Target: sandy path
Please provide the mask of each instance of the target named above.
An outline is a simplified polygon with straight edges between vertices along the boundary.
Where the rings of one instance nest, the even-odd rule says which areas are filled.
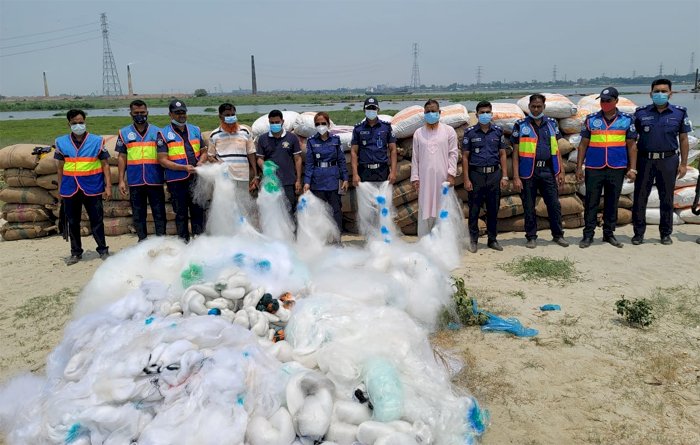
[[[672,247],[659,245],[656,227],[649,227],[647,245],[617,248],[598,242],[584,251],[573,244],[580,239],[581,229],[566,231],[572,246],[565,249],[550,243],[547,232],[541,232],[540,246],[533,251],[524,248],[523,234],[501,234],[504,252],[489,251],[481,243],[478,254],[466,254],[455,276],[463,276],[471,293],[483,308],[508,317],[517,316],[525,325],[541,331],[534,339],[521,339],[471,328],[437,333],[435,343],[459,356],[466,366],[455,378],[455,383],[473,393],[491,412],[492,422],[483,444],[648,444],[700,444],[700,262],[700,246],[693,241],[700,235],[700,226],[677,226]],[[63,263],[70,247],[59,237],[30,241],[0,242],[0,382],[21,371],[42,369],[47,353],[59,342],[75,296],[100,264],[91,238],[84,238],[85,260],[69,268]],[[503,271],[498,265],[527,254],[574,260],[579,277],[570,283],[526,282]],[[647,330],[637,330],[620,323],[613,303],[623,295],[629,298],[649,297],[657,303],[659,319]],[[107,238],[113,253],[136,242],[133,236]],[[561,304],[562,312],[542,313],[536,308],[545,303]],[[629,244],[631,226],[618,229],[619,239]]]

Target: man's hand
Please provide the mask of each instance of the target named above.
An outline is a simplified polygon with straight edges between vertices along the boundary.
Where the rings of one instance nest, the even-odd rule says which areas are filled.
[[[469,192],[473,191],[473,186],[472,182],[468,179],[466,179],[464,183],[464,189]]]
[[[513,179],[513,184],[515,191],[519,193],[520,192],[522,191],[523,185],[521,179],[518,177],[517,177]]]
[[[455,177],[451,175],[448,175],[447,180],[449,186],[454,186],[455,182]]]
[[[582,183],[584,180],[584,171],[582,167],[577,167],[576,172],[576,178],[577,182]]]
[[[678,174],[677,178],[679,179],[684,177],[686,175],[687,171],[687,165],[684,165],[680,164],[678,168]]]
[[[636,171],[632,171],[632,169],[631,169],[629,170],[628,170],[625,176],[626,176],[626,178],[633,182],[635,181],[636,177]]]
[[[258,177],[254,177],[249,183],[249,191],[252,191],[258,188],[260,183],[260,181]]]
[[[103,193],[103,198],[108,201],[111,200],[112,196],[112,192],[111,185],[107,185],[104,192]]]
[[[561,173],[560,173],[556,175],[556,180],[558,191],[561,192],[564,184],[564,175]]]
[[[396,181],[396,175],[394,171],[390,171],[388,179],[389,183],[393,185]]]
[[[347,192],[349,184],[347,180],[346,181],[342,181],[341,185],[341,189],[343,192]]]
[[[358,186],[360,182],[360,176],[358,175],[353,175],[352,180],[352,182],[354,187],[358,187]]]
[[[126,195],[127,191],[126,183],[122,180],[120,180],[119,183],[119,190],[122,195]]]
[[[501,189],[505,189],[507,188],[509,184],[509,180],[504,177],[502,177],[500,181],[500,185]]]
[[[303,191],[305,193],[309,191],[310,189],[310,185],[308,184],[304,184]]]
[[[302,186],[301,181],[296,181],[294,186],[295,188],[295,194],[300,194],[302,190]]]
[[[416,193],[419,193],[419,181],[413,181],[412,184],[414,188],[416,191]]]
[[[196,174],[196,168],[193,166],[189,164],[187,164],[186,167],[186,171],[191,174]]]

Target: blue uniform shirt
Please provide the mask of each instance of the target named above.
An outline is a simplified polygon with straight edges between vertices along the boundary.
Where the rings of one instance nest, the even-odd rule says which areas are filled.
[[[371,127],[366,119],[355,125],[353,131],[351,145],[358,145],[358,162],[362,164],[388,163],[388,144],[397,142],[392,130],[391,125],[385,121],[379,120]]]
[[[283,186],[293,185],[296,181],[296,173],[294,159],[294,155],[301,155],[301,150],[299,140],[296,135],[287,132],[284,129],[280,138],[274,137],[270,132],[259,136],[257,142],[257,156],[265,160],[270,160],[274,162],[278,165],[277,175],[280,181]]]
[[[606,122],[607,126],[611,125],[619,116],[625,116],[634,119],[632,115],[618,111],[611,121],[604,116],[604,112],[602,110],[595,113],[588,115],[584,122],[582,130],[580,134],[582,138],[586,138],[590,140],[591,136],[590,123],[593,120],[597,118],[602,119]],[[629,127],[626,132],[626,139],[628,140],[637,138],[637,132],[633,123]]]
[[[639,135],[638,146],[638,151],[651,152],[673,151],[679,149],[678,136],[681,133],[688,133],[692,130],[685,106],[684,107],[670,104],[661,112],[658,111],[655,105],[651,104],[646,106],[637,108],[634,122]]]
[[[110,157],[110,155],[106,148],[103,146],[99,152],[97,156],[99,160],[108,160]],[[74,145],[78,148],[78,150],[82,147],[82,143],[87,139],[87,133],[84,134],[86,135],[80,143],[75,136],[71,131],[70,135]],[[64,161],[65,157],[63,153],[61,153],[58,149],[54,151],[54,159]]]
[[[198,161],[196,157],[192,146],[189,140],[188,128],[185,126],[181,128],[176,125],[172,125],[173,130],[182,138],[185,152],[188,164],[196,166]],[[159,132],[157,139],[157,153],[168,153],[168,147],[162,134]],[[200,142],[200,154],[204,151],[206,151],[206,146],[202,135]]]
[[[304,184],[309,184],[312,190],[327,191],[338,190],[339,186],[339,180],[348,181],[348,172],[344,155],[339,137],[332,135],[327,140],[323,141],[318,133],[307,140],[307,147],[304,180]]]
[[[519,144],[520,133],[520,122],[528,122],[533,127],[537,134],[538,139],[536,149],[536,160],[548,160],[551,158],[550,135],[547,122],[551,123],[555,133],[554,137],[557,139],[561,138],[558,126],[556,121],[548,116],[544,116],[541,121],[541,126],[536,125],[533,118],[528,116],[523,120],[519,121],[514,124],[513,132],[511,136],[511,142],[514,144]]]
[[[469,166],[488,167],[499,165],[500,161],[500,150],[505,150],[506,148],[501,127],[491,124],[485,134],[482,130],[481,125],[477,125],[470,127],[465,131],[463,141],[463,151],[469,152]]]

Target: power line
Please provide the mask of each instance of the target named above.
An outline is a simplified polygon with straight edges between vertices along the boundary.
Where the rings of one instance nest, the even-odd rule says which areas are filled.
[[[4,57],[8,57],[17,55],[33,53],[55,48],[67,46],[75,44],[99,39],[99,37],[95,37],[93,38],[84,39],[57,45],[51,46],[43,48],[24,51],[15,53],[7,54],[0,54],[0,58]]]
[[[81,35],[90,34],[96,34],[99,32],[96,28],[92,30],[78,33],[74,33],[70,35],[60,37],[56,37],[38,41],[35,42],[18,44],[4,47],[0,47],[0,50],[2,50],[19,47],[32,45],[40,43],[50,42],[63,39],[70,38]]]
[[[121,96],[122,92],[115,61],[110,45],[108,27],[106,13],[102,13],[100,17],[103,40],[103,94],[106,96]]]
[[[88,23],[80,25],[76,25],[69,27],[51,31],[37,32],[32,33],[18,36],[8,37],[4,37],[0,38],[0,41],[12,40],[17,39],[36,36],[39,35],[43,35],[67,30],[83,28],[87,26],[94,26],[94,22]]]

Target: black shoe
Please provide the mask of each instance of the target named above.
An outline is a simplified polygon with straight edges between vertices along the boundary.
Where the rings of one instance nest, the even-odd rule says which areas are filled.
[[[554,238],[553,239],[553,243],[554,242],[560,246],[563,247],[567,247],[569,246],[569,242],[567,241],[562,237],[556,237]]]
[[[533,239],[528,239],[525,245],[526,248],[532,249],[536,248],[537,244],[536,245],[536,240],[534,237]]]
[[[66,260],[66,265],[71,266],[69,265],[73,265],[79,262],[82,258],[82,256],[80,255],[71,255],[71,257]]]
[[[579,243],[579,247],[582,248],[588,248],[593,242],[593,238],[591,237],[584,237]]]
[[[105,260],[110,256],[109,252],[104,252],[99,255],[99,258],[104,261]]]
[[[471,253],[476,253],[477,251],[477,243],[473,241],[469,241],[471,242],[468,244],[467,250]]]
[[[661,237],[661,244],[665,245],[669,245],[673,244],[673,242],[669,234]]]
[[[642,235],[634,235],[631,241],[633,245],[640,245],[644,243],[644,240]]]
[[[608,243],[618,248],[622,248],[623,244],[618,241],[613,234],[609,236],[605,236],[603,237],[603,241]]]
[[[487,246],[492,249],[498,251],[503,251],[503,249],[501,245],[499,244],[497,240],[491,240],[490,242],[489,240]]]

